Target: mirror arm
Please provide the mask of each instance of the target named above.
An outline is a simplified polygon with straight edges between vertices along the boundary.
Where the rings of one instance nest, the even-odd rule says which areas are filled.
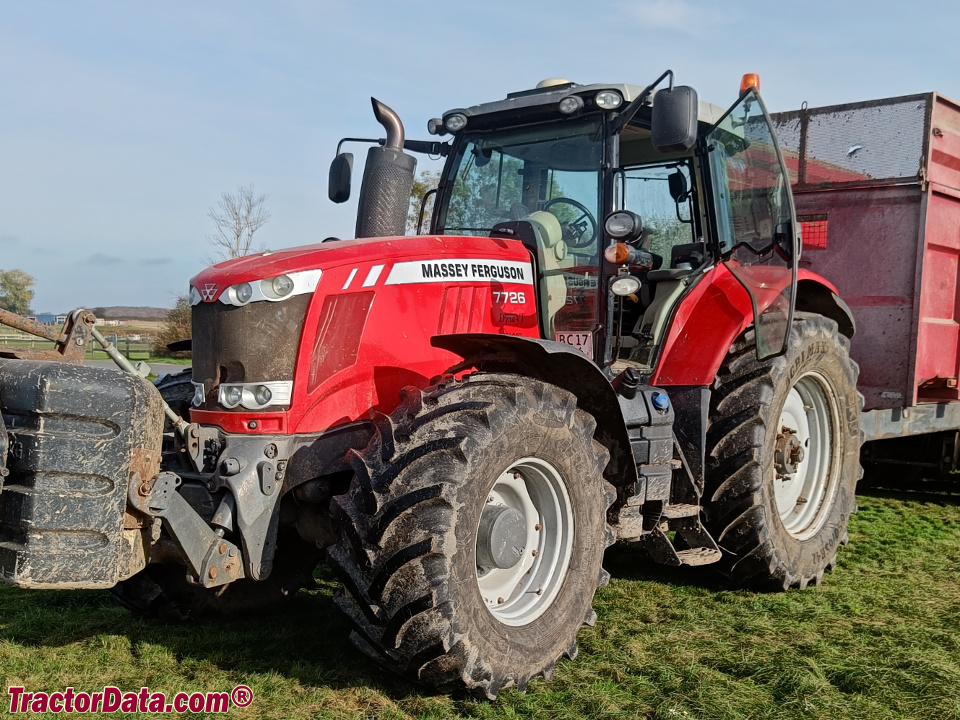
[[[424,154],[446,157],[449,153],[450,148],[450,144],[438,141],[430,141],[404,140],[404,149]],[[349,142],[357,142],[375,144],[382,146],[386,145],[386,139],[364,138],[347,137],[340,140],[337,146],[336,155],[341,154],[342,144]]]
[[[639,96],[630,103],[618,116],[614,122],[612,128],[613,134],[618,134],[633,118],[658,85],[669,75],[670,81],[669,89],[673,90],[674,75],[673,71],[668,69],[651,84],[644,89]]]

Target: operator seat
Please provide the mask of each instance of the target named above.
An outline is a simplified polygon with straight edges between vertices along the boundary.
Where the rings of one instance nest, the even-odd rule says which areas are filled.
[[[643,361],[648,358],[650,349],[662,342],[669,317],[674,307],[698,268],[703,264],[706,252],[704,242],[675,245],[671,250],[671,267],[667,269],[656,269],[647,273],[648,284],[654,284],[654,297],[634,327],[631,336],[640,342],[636,345],[626,343],[624,347],[637,348],[632,354]]]
[[[539,267],[544,276],[545,303],[544,312],[544,326],[551,338],[554,333],[553,320],[559,310],[565,306],[567,294],[566,281],[562,272],[563,269],[573,267],[575,259],[568,257],[567,246],[563,239],[563,232],[560,222],[552,213],[545,211],[536,211],[521,219],[532,226],[537,242]]]

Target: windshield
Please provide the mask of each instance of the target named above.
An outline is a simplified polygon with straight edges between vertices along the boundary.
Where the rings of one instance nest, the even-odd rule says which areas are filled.
[[[598,119],[554,124],[503,132],[468,135],[452,165],[453,186],[445,213],[441,216],[438,231],[453,234],[487,234],[496,223],[520,219],[538,210],[547,210],[565,225],[578,223],[576,227],[564,227],[566,243],[572,247],[584,246],[597,232],[593,226],[599,214],[602,153],[602,130]]]
[[[448,168],[446,208],[441,210],[436,231],[448,234],[487,235],[499,223],[524,219],[530,224],[536,239],[540,322],[546,337],[573,344],[592,358],[599,304],[600,245],[603,231],[599,224],[602,185],[603,131],[600,119],[569,121],[492,133],[466,134]]]

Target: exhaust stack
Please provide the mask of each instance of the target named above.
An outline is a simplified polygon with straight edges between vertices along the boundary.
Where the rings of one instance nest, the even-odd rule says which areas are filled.
[[[404,235],[416,164],[414,157],[403,152],[404,129],[399,117],[393,110],[371,97],[375,117],[385,128],[387,135],[385,146],[369,148],[358,202],[356,238]]]

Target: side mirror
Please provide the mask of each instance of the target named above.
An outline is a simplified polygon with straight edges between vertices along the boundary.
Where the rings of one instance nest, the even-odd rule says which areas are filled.
[[[792,221],[788,221],[777,224],[774,230],[774,244],[782,259],[789,261],[792,259],[794,244],[793,230]]]
[[[668,176],[668,180],[669,192],[674,202],[679,203],[686,199],[688,191],[686,179],[682,171],[678,170]]]
[[[651,122],[651,142],[656,150],[663,153],[687,151],[693,147],[697,138],[697,127],[699,103],[696,91],[690,86],[677,86],[672,89],[660,90],[654,95]]]
[[[344,203],[350,198],[353,157],[353,153],[341,153],[335,157],[331,164],[329,173],[328,194],[330,200],[335,203]]]

